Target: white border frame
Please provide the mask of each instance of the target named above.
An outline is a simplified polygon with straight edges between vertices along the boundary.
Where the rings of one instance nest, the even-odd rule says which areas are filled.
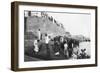
[[[19,49],[18,53],[19,52],[18,56],[19,60],[18,58],[19,62],[18,60],[19,66],[19,68],[28,68],[43,67],[58,66],[68,65],[69,66],[74,65],[78,65],[91,64],[95,64],[95,45],[96,47],[95,42],[95,30],[94,32],[95,28],[95,10],[93,9],[83,9],[79,8],[81,9],[77,8],[69,8],[65,7],[67,8],[53,7],[39,6],[29,6],[19,5],[19,19],[18,17],[19,21],[19,37],[18,35],[19,39],[19,43],[18,41],[19,45]],[[53,11],[60,12],[58,11],[63,12],[61,11],[66,12],[75,12],[86,13],[90,13],[91,15],[91,34],[90,32],[91,36],[91,49],[92,47],[91,52],[91,59],[77,60],[73,59],[75,60],[62,60],[48,61],[38,61],[28,62],[24,62],[24,10],[39,11]]]

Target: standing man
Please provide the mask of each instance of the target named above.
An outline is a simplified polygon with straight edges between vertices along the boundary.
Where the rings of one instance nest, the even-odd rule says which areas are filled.
[[[47,58],[50,59],[50,52],[49,43],[50,39],[48,35],[46,33],[45,35],[45,41],[47,53]]]
[[[68,41],[68,48],[69,58],[71,58],[73,53],[73,47],[74,43],[73,45],[73,39],[70,39],[69,43]]]
[[[38,31],[38,40],[41,40],[41,32],[39,28]]]
[[[68,58],[69,58],[69,54],[68,49],[67,39],[65,39],[64,44],[64,55]]]

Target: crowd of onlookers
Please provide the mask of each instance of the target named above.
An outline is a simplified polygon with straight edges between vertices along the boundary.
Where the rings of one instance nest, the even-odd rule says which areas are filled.
[[[50,52],[51,54],[51,49],[52,49],[54,53],[52,53],[56,56],[62,55],[63,56],[67,59],[72,59],[70,58],[77,59],[81,59],[90,58],[90,56],[88,56],[86,52],[86,48],[82,48],[80,53],[79,50],[79,43],[81,42],[75,39],[69,38],[65,36],[56,36],[52,38],[50,38],[52,37],[47,34],[45,34],[44,38],[41,39],[41,33],[39,28],[38,32],[38,36],[39,34],[38,38],[35,38],[34,43],[34,48],[33,48],[35,52],[35,54],[37,54],[41,51],[41,47],[43,49],[42,45],[44,45],[47,53],[47,57],[50,58],[51,58]]]

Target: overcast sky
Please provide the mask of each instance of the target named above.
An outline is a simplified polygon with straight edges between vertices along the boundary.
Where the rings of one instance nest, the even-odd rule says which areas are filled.
[[[64,26],[65,30],[71,33],[71,35],[83,35],[87,37],[90,37],[90,26],[91,24],[90,19],[91,21],[90,16],[92,15],[88,14],[82,14],[70,13],[72,14],[68,13],[54,13],[48,12],[48,15],[53,17],[54,18],[58,21],[62,23]]]

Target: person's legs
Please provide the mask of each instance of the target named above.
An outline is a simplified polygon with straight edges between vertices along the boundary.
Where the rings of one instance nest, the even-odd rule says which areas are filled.
[[[73,53],[73,48],[71,48],[71,53],[70,57],[72,57]]]
[[[46,44],[47,52],[47,58],[50,59],[50,51],[49,46],[50,45]]]
[[[67,48],[66,53],[68,59],[69,57],[69,52]]]
[[[72,48],[69,48],[69,58],[73,57],[72,56]]]

